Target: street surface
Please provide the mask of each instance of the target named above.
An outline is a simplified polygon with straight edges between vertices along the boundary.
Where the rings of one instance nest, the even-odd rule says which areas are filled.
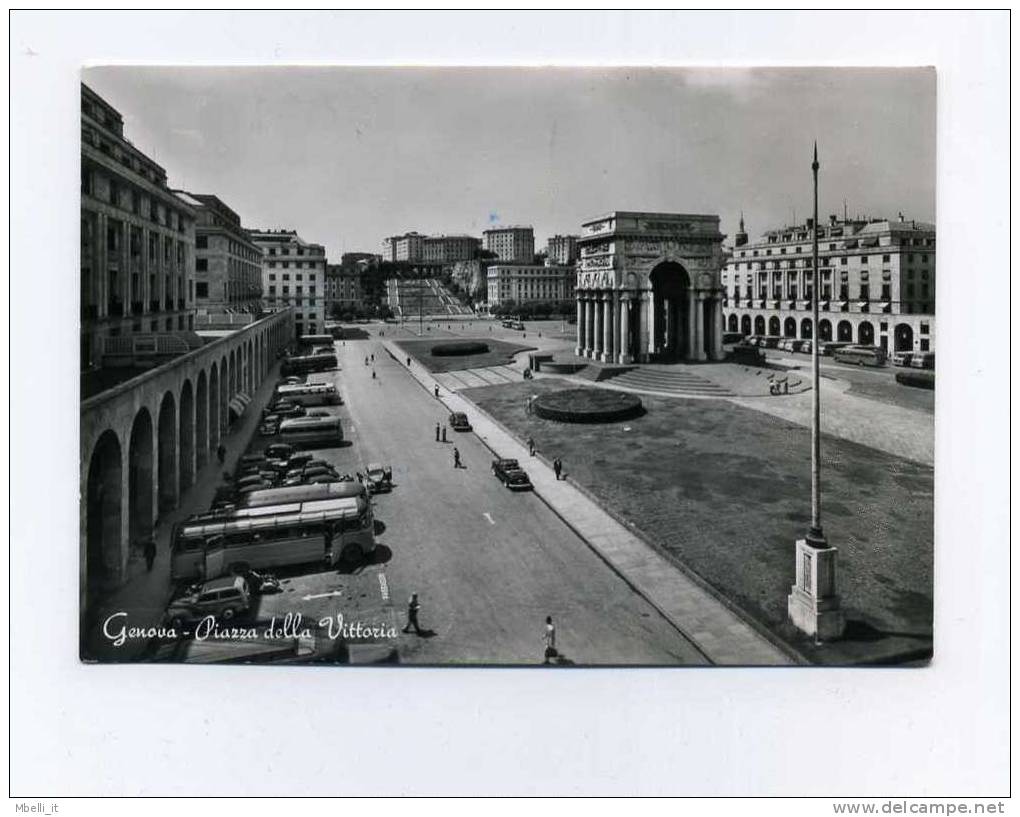
[[[492,453],[471,433],[456,433],[447,427],[447,443],[435,442],[435,425],[448,419],[436,402],[375,339],[336,342],[341,371],[310,376],[310,380],[336,382],[346,405],[332,409],[345,418],[345,435],[354,445],[315,451],[343,472],[363,471],[373,460],[393,466],[394,491],[374,497],[379,553],[376,563],[358,569],[355,574],[319,573],[289,577],[282,595],[263,598],[257,617],[301,611],[306,620],[342,613],[348,622],[359,616],[367,624],[391,619],[397,626],[399,659],[403,663],[542,663],[545,616],[553,616],[563,664],[685,664],[706,663],[695,647],[620,578],[534,494],[509,492],[490,472]],[[409,593],[420,593],[422,636],[401,633]],[[453,446],[459,449],[464,468],[453,469]],[[252,445],[257,449],[273,440],[267,438]],[[375,354],[374,364],[365,366],[365,357]]]

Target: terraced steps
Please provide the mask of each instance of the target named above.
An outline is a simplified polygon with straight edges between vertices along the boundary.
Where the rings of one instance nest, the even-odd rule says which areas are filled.
[[[724,397],[733,396],[733,392],[705,378],[686,370],[675,370],[636,368],[611,377],[608,382],[614,385],[638,391],[658,392],[683,396],[714,397]]]

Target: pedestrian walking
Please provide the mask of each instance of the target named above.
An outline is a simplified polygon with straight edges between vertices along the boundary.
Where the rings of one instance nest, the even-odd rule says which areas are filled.
[[[413,627],[416,635],[421,635],[422,633],[419,622],[419,617],[421,606],[418,597],[416,592],[411,594],[408,604],[407,611],[407,621],[402,631],[406,633]]]
[[[459,450],[455,447],[453,451],[454,463],[454,468],[457,469],[461,468],[461,461],[460,454]]]
[[[558,656],[556,645],[556,633],[551,616],[547,616],[544,638],[545,647],[544,652],[544,664],[549,664],[551,659]]]
[[[533,457],[535,456],[536,447],[533,438],[529,437],[527,442],[529,450],[529,455]]]
[[[447,435],[446,428],[444,425],[442,428],[442,442],[447,442]]]
[[[148,573],[152,571],[153,566],[157,553],[157,547],[154,539],[151,535],[146,538],[143,547],[143,551]]]
[[[562,460],[558,457],[554,459],[553,466],[556,479],[558,482],[561,478],[562,468]]]
[[[435,438],[437,442],[440,441],[440,433],[441,427],[440,423],[436,422],[435,433]]]
[[[374,354],[373,352],[370,356],[371,361],[374,362]]]
[[[411,365],[411,359],[409,355],[406,359],[406,364],[409,368]]]
[[[439,387],[437,383],[435,386],[434,384],[434,395],[437,400],[439,397]]]
[[[216,452],[219,464],[222,465],[224,464],[227,451],[224,445],[220,444],[217,448]]]
[[[530,416],[532,413],[532,402],[533,398],[529,396],[526,400],[526,414]]]

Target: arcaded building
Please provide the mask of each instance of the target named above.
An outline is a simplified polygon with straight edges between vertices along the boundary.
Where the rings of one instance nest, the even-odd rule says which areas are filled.
[[[81,310],[80,339],[81,370],[99,370],[108,356],[131,357],[130,348],[141,335],[149,336],[143,342],[155,348],[175,334],[193,329],[194,297],[195,210],[168,188],[166,171],[125,139],[121,114],[87,86],[81,85],[81,230],[80,234]]]
[[[252,241],[263,251],[263,299],[268,309],[294,308],[295,331],[297,335],[321,334],[324,330],[326,303],[326,255],[324,246],[307,242],[292,230],[251,230]]]
[[[934,351],[935,311],[935,225],[907,219],[900,214],[896,219],[840,219],[831,215],[826,223],[818,225],[820,291],[818,339],[879,346],[889,351]],[[806,339],[813,337],[811,315],[814,280],[812,265],[812,223],[810,219],[799,225],[767,230],[756,242],[749,242],[742,223],[722,276],[726,295],[724,314],[728,331]]]
[[[723,299],[725,294],[720,280],[724,257],[718,216],[643,212],[615,211],[582,224],[576,285],[577,329],[576,353],[594,360],[617,363],[686,360],[722,360]]]
[[[262,309],[262,250],[252,241],[248,231],[243,228],[239,215],[214,195],[176,191],[180,198],[193,207],[196,213],[195,242],[195,305],[198,315],[230,312],[258,315]]]

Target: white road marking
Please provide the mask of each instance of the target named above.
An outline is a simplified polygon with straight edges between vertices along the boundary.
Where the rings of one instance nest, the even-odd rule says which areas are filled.
[[[491,515],[489,512],[484,512],[483,515],[491,525],[495,525],[496,524]]]
[[[384,573],[379,573],[378,578],[382,599],[384,602],[389,600],[388,582]]]
[[[302,600],[306,601],[323,598],[343,595],[343,591],[341,590],[317,594],[311,594],[303,596]]]

